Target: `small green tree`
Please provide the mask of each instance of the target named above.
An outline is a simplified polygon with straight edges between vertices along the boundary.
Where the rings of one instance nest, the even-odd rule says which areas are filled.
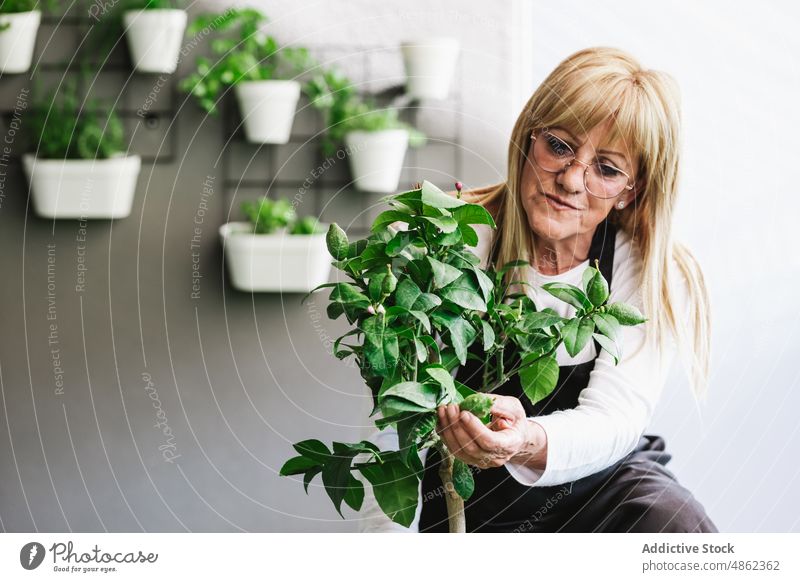
[[[608,304],[609,286],[597,268],[589,267],[584,271],[582,288],[562,283],[545,284],[542,289],[575,307],[575,317],[562,319],[552,308],[539,311],[525,292],[509,293],[513,284],[528,285],[513,278],[519,267],[529,264],[522,260],[482,270],[479,258],[465,247],[478,245],[478,236],[472,225],[483,224],[496,227],[491,215],[481,206],[450,196],[426,181],[419,188],[385,199],[392,208],[374,219],[369,237],[351,243],[338,225],[330,225],[327,244],[337,266],[352,282],[326,283],[310,292],[331,287],[327,315],[334,320],[344,315],[354,328],[335,340],[333,353],[339,360],[353,356],[376,402],[371,415],[382,414],[374,423],[379,430],[391,425],[397,429],[400,450],[383,451],[365,439],[357,443],[333,442],[331,449],[317,439],[305,440],[293,445],[298,454],[282,466],[280,475],[304,475],[305,490],[318,473],[340,516],[342,501],[358,512],[364,497],[363,482],[352,474],[357,470],[372,486],[378,504],[391,520],[408,527],[416,514],[419,483],[425,471],[419,453],[426,448],[437,447],[443,461],[439,472],[444,484],[451,532],[465,532],[463,505],[475,488],[469,466],[453,456],[435,431],[438,406],[456,402],[488,423],[489,397],[484,396],[518,374],[526,397],[534,404],[549,395],[556,386],[559,368],[554,353],[562,341],[569,354],[576,355],[592,337],[619,362],[619,326],[634,325],[647,321],[634,307],[619,303]],[[452,369],[467,362],[469,347],[477,341],[483,350],[484,377],[480,392],[453,379]],[[513,348],[517,355],[506,368],[505,352]],[[393,223],[407,224],[406,230],[394,230]],[[354,462],[363,453],[367,460]]]

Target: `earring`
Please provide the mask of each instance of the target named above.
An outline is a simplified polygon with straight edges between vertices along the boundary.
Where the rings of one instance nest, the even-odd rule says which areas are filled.
[[[624,208],[625,204],[625,202],[624,201],[620,201],[617,205],[618,208],[620,209]]]

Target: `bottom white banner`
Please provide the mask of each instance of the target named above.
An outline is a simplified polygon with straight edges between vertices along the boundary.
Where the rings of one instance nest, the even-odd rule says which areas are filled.
[[[291,576],[323,581],[407,581],[410,575],[453,577],[462,574],[474,580],[479,577],[513,579],[521,576],[532,579],[581,575],[619,580],[671,580],[681,576],[693,580],[800,580],[798,562],[799,534],[541,534],[534,536],[511,534],[431,535],[375,534],[231,533],[118,534],[92,533],[13,533],[0,535],[0,580],[99,579],[116,580],[185,580],[188,575],[206,580],[224,576],[229,580],[271,580]]]

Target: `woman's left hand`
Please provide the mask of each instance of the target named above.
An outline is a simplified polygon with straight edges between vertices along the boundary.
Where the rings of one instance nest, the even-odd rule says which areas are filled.
[[[467,463],[481,468],[500,467],[521,452],[527,440],[529,424],[525,410],[517,397],[489,394],[494,401],[490,411],[493,421],[488,425],[484,425],[479,418],[470,412],[460,411],[460,407],[456,404],[437,407],[438,416],[437,432],[444,441],[449,451],[456,457]]]

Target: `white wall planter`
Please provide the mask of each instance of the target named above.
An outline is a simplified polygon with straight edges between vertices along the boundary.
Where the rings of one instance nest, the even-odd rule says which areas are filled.
[[[411,95],[420,99],[443,99],[447,97],[454,73],[460,46],[458,40],[451,38],[440,38],[436,39],[427,39],[411,42],[405,42],[401,44],[407,80],[406,85],[406,92]]]
[[[12,13],[0,15],[0,24],[9,25],[5,30],[0,31],[0,73],[22,73],[29,70],[32,62],[37,32],[40,24],[41,16],[41,11],[29,11],[31,12]]]
[[[122,156],[107,159],[87,160],[38,159],[33,154],[25,154],[23,158],[23,166],[31,187],[33,207],[38,215],[45,218],[124,218],[130,214],[138,176],[141,166],[141,159],[138,155]]]
[[[250,222],[231,222],[221,226],[219,230],[232,285],[239,290],[249,292],[307,292],[328,281],[332,258],[328,252],[325,240],[326,233],[306,235],[288,235],[286,229],[272,234],[253,234]],[[328,224],[322,224],[326,231]]]
[[[406,129],[391,129],[370,132],[360,130],[348,132],[345,136],[345,140],[351,172],[357,189],[372,192],[392,193],[397,190],[407,148],[409,135]]]
[[[140,72],[151,73],[172,73],[176,70],[181,46],[187,22],[187,12],[177,9],[127,10],[123,16],[125,28],[125,34],[135,69]]]
[[[300,96],[301,86],[299,82],[292,80],[267,80],[265,81],[246,81],[235,84],[235,91],[244,125],[246,140],[255,143],[285,144],[289,141],[297,104]]]

